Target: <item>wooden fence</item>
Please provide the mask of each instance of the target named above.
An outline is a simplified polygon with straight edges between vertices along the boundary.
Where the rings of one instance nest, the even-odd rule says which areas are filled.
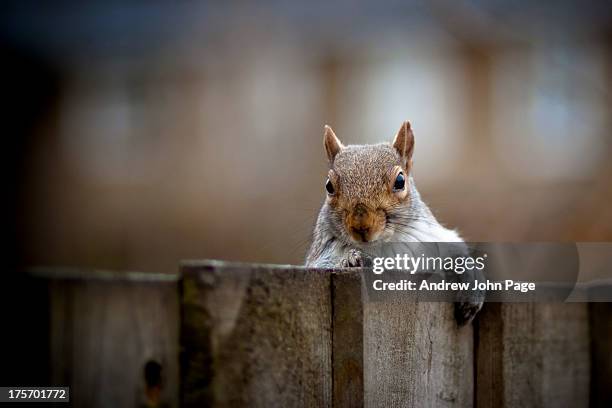
[[[227,407],[240,406],[297,407],[607,407],[612,406],[612,303],[537,304],[533,303],[487,303],[473,325],[458,328],[454,320],[452,303],[364,302],[359,271],[311,270],[299,267],[201,262],[183,263],[178,277],[168,275],[51,270],[35,270],[30,274],[37,287],[44,287],[46,308],[39,311],[40,324],[49,328],[49,385],[70,385],[73,407],[136,407],[140,406]]]

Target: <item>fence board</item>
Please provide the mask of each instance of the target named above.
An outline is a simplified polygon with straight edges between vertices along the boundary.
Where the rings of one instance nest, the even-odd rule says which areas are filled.
[[[473,403],[474,378],[473,373],[473,334],[471,325],[459,329],[455,321],[453,303],[416,303],[395,299],[391,301],[364,303],[364,339],[365,405],[369,407],[471,407]]]
[[[208,263],[184,263],[183,267],[182,294],[182,401],[185,407],[200,406],[226,407],[230,406],[281,407],[295,406],[312,407],[331,406],[331,280],[329,271],[298,268]]]
[[[178,351],[179,317],[177,281],[176,276],[151,274],[96,272],[84,272],[65,270],[38,270],[33,273],[36,279],[47,281],[49,303],[43,313],[47,312],[50,346],[50,384],[71,386],[71,407],[129,407],[144,406],[148,399],[162,406],[177,407],[179,394]],[[153,383],[148,387],[145,380],[144,371],[145,363],[153,361],[161,365],[162,388]]]
[[[477,357],[477,407],[587,407],[589,402],[590,360],[588,307],[584,303],[561,304],[510,303],[486,303],[478,319]]]

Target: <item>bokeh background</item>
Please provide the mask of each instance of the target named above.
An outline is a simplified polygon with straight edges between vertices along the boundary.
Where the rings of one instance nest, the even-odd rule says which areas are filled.
[[[390,141],[404,119],[411,120],[416,136],[414,175],[422,194],[442,222],[459,230],[468,241],[612,241],[612,7],[609,2],[543,1],[434,1],[244,2],[78,1],[38,2],[5,2],[0,18],[0,47],[5,149],[4,155],[10,260],[19,266],[49,265],[175,273],[179,259],[209,258],[277,263],[301,263],[324,192],[326,164],[322,143],[323,124],[330,124],[345,144]]]

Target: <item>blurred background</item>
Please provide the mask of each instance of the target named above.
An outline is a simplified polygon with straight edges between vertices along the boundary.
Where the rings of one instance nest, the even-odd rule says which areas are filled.
[[[8,249],[10,262],[18,267],[40,264],[175,273],[179,259],[209,258],[276,263],[302,263],[317,212],[323,200],[326,163],[322,142],[323,124],[330,124],[345,144],[391,141],[403,120],[411,120],[416,138],[414,174],[419,190],[441,221],[472,241],[612,241],[612,93],[612,7],[609,2],[542,1],[433,1],[245,2],[77,1],[39,2],[5,2],[0,17],[0,48],[4,130]]]

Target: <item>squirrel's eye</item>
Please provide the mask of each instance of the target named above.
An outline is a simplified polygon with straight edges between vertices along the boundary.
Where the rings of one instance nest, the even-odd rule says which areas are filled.
[[[328,194],[333,195],[335,191],[333,185],[330,180],[329,178],[328,178],[325,184],[326,192],[327,190]]]
[[[394,183],[393,190],[396,191],[400,191],[404,189],[405,185],[405,177],[402,171],[397,175],[396,179]]]

